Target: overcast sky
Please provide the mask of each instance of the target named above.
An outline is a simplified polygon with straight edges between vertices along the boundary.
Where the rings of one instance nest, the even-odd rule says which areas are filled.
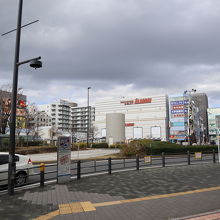
[[[152,95],[165,94],[171,95],[181,93],[185,90],[195,89],[199,92],[207,92],[210,107],[220,107],[220,0],[64,0],[24,0],[23,11],[23,24],[39,19],[38,23],[22,29],[20,61],[42,55],[43,69],[34,70],[27,65],[22,65],[19,70],[19,85],[27,96],[29,101],[38,104],[49,103],[60,98],[65,98],[76,102],[82,105],[86,103],[88,86],[92,87],[90,95],[92,103],[103,97],[120,97],[125,96],[148,97]],[[8,84],[11,85],[12,79],[15,39],[15,32],[0,38],[0,88]],[[18,0],[0,0],[0,34],[16,27]]]

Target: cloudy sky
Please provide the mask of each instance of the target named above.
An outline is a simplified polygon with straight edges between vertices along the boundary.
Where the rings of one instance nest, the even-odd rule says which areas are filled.
[[[20,61],[42,55],[43,69],[33,70],[27,65],[22,65],[19,70],[19,87],[22,87],[30,102],[34,102],[38,104],[49,103],[60,98],[65,98],[77,102],[82,105],[86,103],[88,86],[92,87],[90,95],[92,104],[100,98],[129,96],[140,97],[146,97],[159,94],[176,94],[181,93],[185,90],[195,89],[199,92],[207,92],[210,107],[220,107],[220,0],[64,0],[24,0],[23,11],[23,24],[39,19],[38,23],[22,29]],[[13,66],[15,39],[15,32],[0,38],[0,88],[11,85]],[[18,0],[0,0],[0,34],[16,27]]]

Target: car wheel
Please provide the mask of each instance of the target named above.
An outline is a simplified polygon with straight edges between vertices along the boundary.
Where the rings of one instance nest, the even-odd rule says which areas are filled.
[[[16,177],[15,184],[17,185],[21,185],[26,183],[27,178],[27,174],[23,172],[21,172],[17,174]]]

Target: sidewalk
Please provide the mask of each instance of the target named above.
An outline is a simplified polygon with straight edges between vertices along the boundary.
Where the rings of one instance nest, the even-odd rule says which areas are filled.
[[[81,220],[92,219],[103,220],[107,219],[118,220],[129,219],[133,220],[140,219],[146,220],[189,219],[194,220],[196,216],[202,213],[213,217],[209,219],[218,219],[218,213],[212,213],[220,208],[220,164],[204,164],[202,165],[158,168],[124,172],[118,173],[114,173],[111,175],[103,175],[87,177],[79,180],[72,180],[70,183],[62,185],[48,185],[43,188],[38,188],[17,192],[15,196],[1,195],[0,200],[1,204],[0,209],[1,219],[29,219],[42,220],[51,219],[56,220],[61,219],[72,219]],[[208,219],[203,217],[201,220]]]
[[[118,153],[121,151],[118,149],[92,149],[90,150],[72,151],[71,154],[71,160],[82,159],[88,159],[94,157],[109,155]],[[31,159],[33,163],[44,162],[52,162],[57,160],[57,153],[55,152],[53,153],[35,154],[28,155]]]

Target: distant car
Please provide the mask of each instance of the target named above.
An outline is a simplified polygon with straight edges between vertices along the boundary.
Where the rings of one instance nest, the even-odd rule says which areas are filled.
[[[29,175],[30,175],[34,174],[34,170],[30,168],[33,168],[33,165],[31,159],[27,156],[16,154],[15,155],[16,168],[15,185],[21,185],[26,183],[28,179]],[[8,165],[9,153],[4,152],[0,152],[0,185],[4,185],[8,184]]]

